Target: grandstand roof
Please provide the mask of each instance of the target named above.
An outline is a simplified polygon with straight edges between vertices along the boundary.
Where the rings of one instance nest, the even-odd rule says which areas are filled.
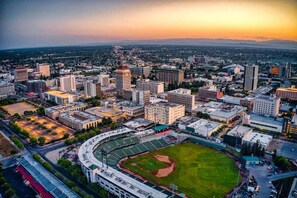
[[[31,156],[27,155],[24,155],[24,156],[17,158],[17,160],[23,168],[25,168],[35,180],[43,186],[49,193],[55,197],[60,198],[68,197],[69,198],[78,198],[79,196],[71,190],[63,183],[59,180],[42,166],[41,164],[34,160]]]

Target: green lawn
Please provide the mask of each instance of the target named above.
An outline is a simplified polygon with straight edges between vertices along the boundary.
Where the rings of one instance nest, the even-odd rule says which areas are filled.
[[[222,152],[206,147],[201,146],[193,143],[185,143],[149,153],[123,162],[123,166],[133,172],[155,183],[168,187],[172,183],[178,186],[178,192],[185,193],[188,197],[195,198],[205,198],[222,197],[232,189],[239,182],[241,178],[238,172],[238,170],[234,161]],[[155,177],[152,173],[156,171],[160,168],[166,167],[165,163],[160,162],[153,157],[155,154],[167,155],[177,163],[176,171],[170,174],[169,176],[161,178]]]

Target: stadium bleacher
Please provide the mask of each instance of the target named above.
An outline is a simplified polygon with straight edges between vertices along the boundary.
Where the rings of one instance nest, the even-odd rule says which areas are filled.
[[[149,151],[150,151],[165,147],[171,144],[163,139],[157,139],[141,143],[139,142],[139,138],[135,137],[124,137],[124,138],[113,140],[111,140],[97,147],[96,151],[94,153],[97,159],[101,161],[102,159],[101,150],[104,149],[107,153],[107,164],[113,168],[117,168],[117,165],[120,160],[126,157],[135,155]]]

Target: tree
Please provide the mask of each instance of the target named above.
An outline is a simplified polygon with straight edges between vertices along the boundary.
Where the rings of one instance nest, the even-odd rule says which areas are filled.
[[[38,142],[36,138],[32,137],[31,136],[30,141],[33,145],[36,145]]]
[[[69,133],[65,133],[63,136],[63,139],[67,139],[69,137]]]
[[[45,115],[45,112],[44,107],[39,107],[36,111],[38,115],[43,116],[41,115]]]
[[[117,128],[117,124],[118,123],[114,122],[110,125],[110,129],[114,129]]]
[[[46,140],[46,138],[42,136],[38,138],[38,141],[39,145],[44,145]]]

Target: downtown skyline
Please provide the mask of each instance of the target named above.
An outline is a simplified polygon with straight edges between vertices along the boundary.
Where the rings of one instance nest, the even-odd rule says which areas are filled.
[[[3,0],[1,4],[0,35],[0,49],[51,46],[56,46],[114,42],[126,40],[140,40],[182,38],[198,38],[248,40],[262,41],[275,39],[297,41],[297,1],[290,0],[282,1],[249,1],[245,0],[237,1],[232,0],[224,1],[215,0],[207,1],[193,1],[189,0],[183,1],[168,0],[158,1],[137,1],[133,0],[121,1],[70,1],[66,0],[49,2],[32,0],[27,1],[11,0],[13,1]]]

